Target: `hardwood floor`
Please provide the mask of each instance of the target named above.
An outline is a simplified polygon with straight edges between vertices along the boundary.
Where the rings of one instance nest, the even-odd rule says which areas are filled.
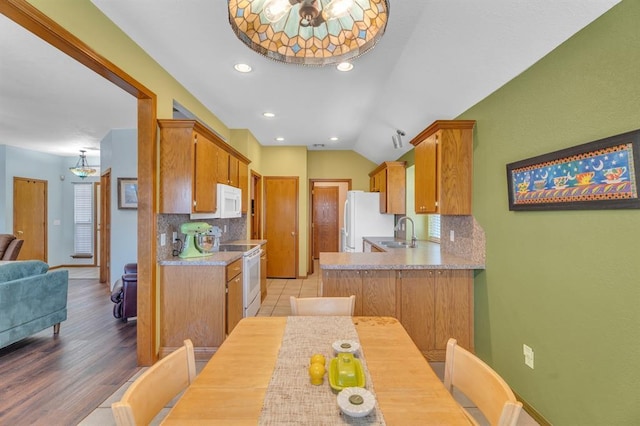
[[[113,317],[109,291],[106,285],[99,283],[97,279],[69,279],[68,319],[61,324],[60,334],[54,337],[50,328],[0,350],[0,425],[76,425],[138,371],[136,355],[136,321],[123,322]]]

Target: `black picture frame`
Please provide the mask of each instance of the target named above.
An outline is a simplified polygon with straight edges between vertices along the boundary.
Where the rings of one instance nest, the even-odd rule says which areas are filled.
[[[579,210],[602,209],[640,209],[637,184],[640,180],[640,129],[511,163],[506,165],[509,201],[509,211],[531,210]]]

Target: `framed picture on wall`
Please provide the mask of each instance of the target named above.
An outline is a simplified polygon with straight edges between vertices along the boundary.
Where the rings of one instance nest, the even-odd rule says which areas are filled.
[[[138,189],[137,178],[117,178],[118,186],[118,209],[137,209],[138,205]]]
[[[509,210],[565,210],[588,209],[640,209],[638,191],[640,152],[640,130],[633,131],[512,163],[507,164],[507,175],[509,198]]]

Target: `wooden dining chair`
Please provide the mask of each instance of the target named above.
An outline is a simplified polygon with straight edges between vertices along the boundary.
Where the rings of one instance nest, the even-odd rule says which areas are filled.
[[[291,313],[294,316],[352,316],[354,311],[355,303],[355,295],[347,297],[318,297],[302,298],[290,297]]]
[[[445,387],[452,393],[454,387],[466,395],[476,406],[480,410],[491,425],[504,426],[515,426],[522,409],[522,403],[517,401],[514,394],[506,382],[490,367],[479,358],[465,349],[457,345],[457,340],[452,338],[448,340],[446,351],[444,382]],[[468,412],[464,410],[470,421],[477,423]]]
[[[112,404],[112,411],[118,426],[148,425],[154,418],[168,403],[194,380],[196,373],[194,350],[192,342],[187,339],[181,347],[151,366],[132,383],[124,394],[121,400]]]

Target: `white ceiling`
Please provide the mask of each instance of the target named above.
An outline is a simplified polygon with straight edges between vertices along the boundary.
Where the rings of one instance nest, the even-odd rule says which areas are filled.
[[[229,26],[226,0],[91,0],[103,12],[230,128],[249,128],[262,145],[305,145],[312,149],[353,149],[375,163],[395,159],[411,148],[409,141],[434,120],[454,118],[519,74],[556,47],[616,4],[620,0],[539,0],[532,2],[505,0],[390,0],[390,17],[385,35],[374,49],[354,61],[354,71],[340,74],[334,67],[308,67],[274,62],[253,52],[237,39]],[[95,146],[110,128],[135,127],[135,100],[127,94],[2,17],[0,21],[0,101],[0,143],[13,144],[51,152],[69,144],[68,154],[86,146]],[[390,139],[397,129],[405,131],[404,148],[395,150]],[[251,74],[240,74],[234,71],[233,64],[244,61],[254,67]],[[266,111],[274,112],[276,117],[268,120],[261,115]],[[277,135],[285,138],[285,143],[275,142]],[[338,136],[339,142],[328,141],[331,136]],[[325,144],[324,148],[314,148],[313,144]],[[86,85],[86,89],[77,90],[78,84]]]

